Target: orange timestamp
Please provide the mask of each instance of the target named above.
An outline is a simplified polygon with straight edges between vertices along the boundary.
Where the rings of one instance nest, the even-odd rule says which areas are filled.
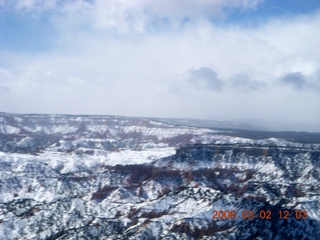
[[[243,219],[243,220],[247,219],[251,220],[255,219],[270,220],[274,217],[271,210],[261,210],[257,212],[256,212],[252,210],[243,210],[239,212],[238,212],[234,210],[213,210],[213,214],[212,219],[215,220],[239,219]],[[280,219],[288,220],[290,218],[299,219],[297,220],[309,218],[306,210],[281,210],[275,215]]]

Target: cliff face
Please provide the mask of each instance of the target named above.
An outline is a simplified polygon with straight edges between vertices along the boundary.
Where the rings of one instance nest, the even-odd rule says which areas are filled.
[[[174,125],[167,121],[107,116],[31,115],[17,115],[1,113],[0,121],[0,239],[260,239],[320,239],[320,144],[315,143],[311,144],[292,142],[278,138],[256,139],[236,137],[233,130],[223,131],[187,126]],[[212,219],[214,212],[217,209],[217,219]],[[233,209],[236,215],[230,215]],[[231,219],[222,219],[228,215]]]

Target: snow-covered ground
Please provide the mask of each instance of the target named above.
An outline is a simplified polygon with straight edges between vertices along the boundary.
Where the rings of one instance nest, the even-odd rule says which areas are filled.
[[[174,125],[166,121],[108,116],[27,115],[15,115],[0,113],[0,239],[185,239],[248,239],[254,236],[261,239],[320,239],[320,168],[320,145],[293,142],[278,138],[254,139],[232,136],[223,131],[195,127],[184,125]],[[272,210],[272,220],[244,220],[241,216],[242,211],[251,210],[258,214],[260,210]],[[278,212],[287,209],[292,212],[305,209],[308,214],[308,219],[296,220],[292,214],[290,220],[279,219]],[[227,211],[235,210],[238,214],[236,219],[212,219],[212,210]]]

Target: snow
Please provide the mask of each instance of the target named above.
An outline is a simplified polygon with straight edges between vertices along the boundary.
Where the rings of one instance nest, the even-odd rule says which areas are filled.
[[[142,133],[146,136],[157,136],[158,139],[161,140],[168,138],[172,138],[176,136],[190,134],[197,135],[195,136],[206,134],[210,134],[215,133],[215,131],[208,129],[201,129],[190,127],[173,127],[167,128],[161,127],[151,127],[153,128],[142,126],[127,126],[123,127],[123,132],[128,134],[129,133],[137,132]]]
[[[171,147],[166,147],[168,148],[156,148],[144,150],[137,151],[126,149],[127,150],[122,150],[118,152],[112,152],[107,155],[106,163],[109,165],[123,164],[124,165],[131,164],[135,164],[150,163],[157,159],[158,159],[176,154],[175,153],[175,148]]]
[[[0,133],[7,134],[18,134],[20,132],[20,128],[14,127],[15,126],[5,125],[0,125]]]
[[[107,125],[103,125],[89,124],[90,125],[86,125],[86,128],[90,131],[92,132],[103,133],[108,130],[108,129]]]
[[[28,126],[23,126],[23,129],[29,132],[42,132],[43,131],[43,127],[38,125],[32,127]]]
[[[281,195],[291,201],[285,207],[307,210],[310,219],[320,221],[318,188],[319,180],[315,174],[311,174],[317,167],[310,155],[316,149],[320,149],[319,145],[298,144],[275,138],[259,140],[227,136],[209,129],[170,125],[147,119],[136,119],[92,116],[88,117],[56,115],[49,117],[42,115],[29,117],[20,116],[13,125],[0,123],[0,132],[7,134],[17,134],[9,144],[25,148],[28,153],[0,152],[1,175],[0,182],[0,239],[45,239],[63,229],[71,229],[91,224],[98,235],[100,226],[107,230],[113,221],[126,226],[125,232],[135,231],[134,238],[143,238],[146,231],[159,238],[169,234],[182,237],[169,229],[186,223],[192,230],[210,227],[212,210],[236,210],[241,216],[241,211],[256,208],[258,203],[251,205],[246,197],[265,197],[267,204],[278,204]],[[218,220],[214,223],[219,227],[229,223],[228,229],[215,234],[223,236],[235,236],[233,232],[242,218],[231,220]],[[144,164],[150,176],[130,182],[135,172],[130,166],[112,167],[119,164],[126,165]],[[276,156],[264,156],[248,154],[253,145],[260,145],[259,151],[273,146],[281,153]],[[303,189],[317,189],[294,197],[286,196],[289,186],[297,186]],[[234,147],[218,153],[211,149],[219,148],[220,144],[234,145]],[[178,170],[166,175],[155,177],[159,169]],[[207,153],[189,144],[198,142],[209,144],[203,148]],[[190,179],[184,175],[186,170],[191,171],[196,170],[197,176]],[[299,147],[300,153],[285,153],[287,147]],[[34,150],[43,135],[48,144],[41,145],[39,151]],[[240,192],[248,186],[256,186],[253,191]],[[32,134],[20,134],[20,129],[29,130]],[[267,185],[279,191],[280,196],[272,192]],[[307,232],[311,226],[302,221]],[[226,193],[218,184],[228,187]],[[212,174],[204,177],[208,168]],[[34,212],[28,213],[33,207],[38,209]],[[129,133],[138,133],[139,138]],[[228,188],[234,184],[236,189]],[[249,178],[247,173],[254,173]],[[191,139],[185,140],[184,135]]]
[[[30,137],[26,137],[22,139],[17,143],[17,146],[24,147],[32,147],[34,144],[34,140]]]
[[[66,125],[60,125],[58,126],[54,126],[50,129],[46,130],[48,129],[45,130],[46,133],[53,134],[59,133],[62,134],[67,134],[76,132],[78,129],[77,127]]]

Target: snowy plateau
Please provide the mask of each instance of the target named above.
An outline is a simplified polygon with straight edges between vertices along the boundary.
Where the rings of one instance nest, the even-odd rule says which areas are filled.
[[[110,116],[62,115],[31,115],[0,113],[0,239],[49,239],[180,239],[320,239],[320,133],[266,132],[255,130],[238,130],[223,123],[223,128],[196,121]],[[263,211],[270,211],[272,219],[247,219],[240,217],[242,211],[253,211],[257,217]],[[236,211],[236,219],[212,219],[214,211]],[[301,211],[307,212],[307,218],[298,218],[295,213]],[[280,211],[290,213],[287,219],[279,215]]]

